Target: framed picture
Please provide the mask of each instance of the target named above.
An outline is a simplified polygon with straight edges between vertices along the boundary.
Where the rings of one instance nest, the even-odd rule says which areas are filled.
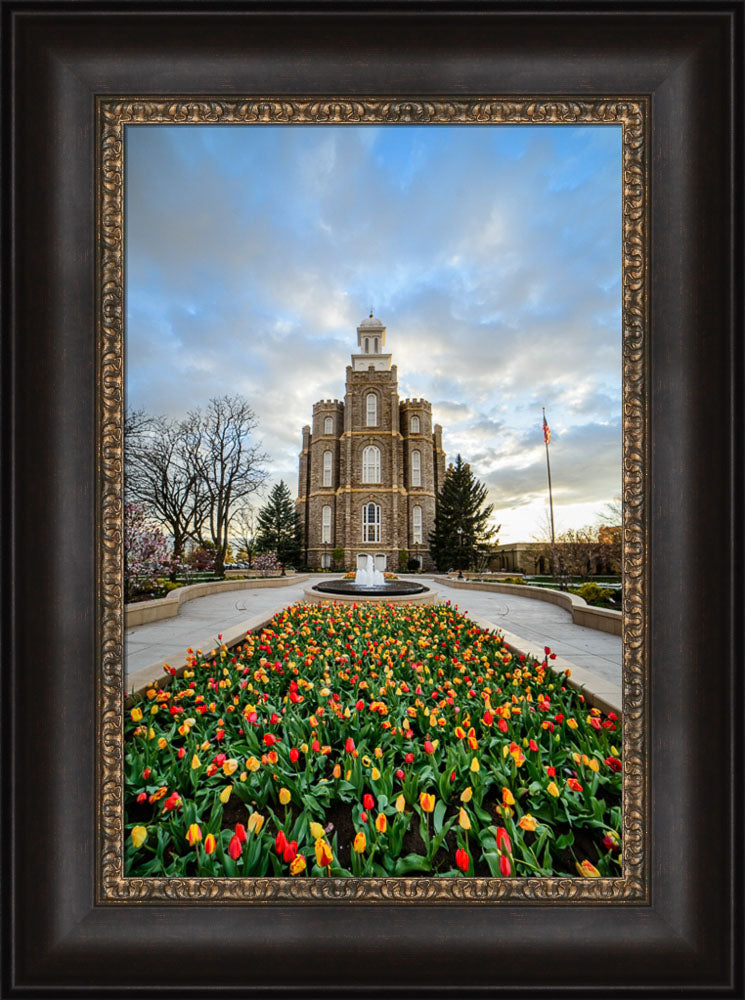
[[[487,653],[483,634],[444,650],[442,638],[461,621],[438,605],[460,597],[439,574],[462,554],[436,533],[437,494],[448,495],[445,449],[454,438],[464,443],[447,476],[473,477],[488,528],[486,489],[473,476],[501,456],[492,491],[526,464],[526,442],[508,459],[508,442],[517,434],[534,437],[533,491],[497,513],[537,528],[520,504],[544,513],[550,430],[536,404],[517,431],[535,383],[552,392],[564,491],[606,489],[605,499],[574,514],[582,539],[558,534],[559,554],[611,558],[580,519],[624,492],[630,568],[626,580],[626,674],[645,679],[645,419],[639,391],[645,380],[647,107],[643,102],[528,101],[398,102],[370,97],[357,101],[284,101],[99,102],[100,163],[106,176],[127,179],[101,189],[101,327],[105,357],[126,357],[127,391],[117,384],[118,364],[104,380],[104,423],[125,427],[125,579],[137,578],[129,556],[151,536],[130,523],[146,511],[173,531],[173,555],[180,559],[200,517],[216,556],[239,500],[267,476],[273,540],[279,516],[301,528],[290,561],[321,571],[333,547],[351,579],[267,579],[259,619],[249,617],[261,579],[196,584],[226,593],[231,617],[188,624],[186,602],[174,624],[170,599],[126,603],[124,644],[112,605],[100,708],[107,719],[130,691],[124,727],[106,731],[105,743],[121,743],[102,776],[101,808],[124,815],[124,830],[103,828],[101,898],[174,898],[176,876],[189,899],[354,900],[645,899],[648,890],[644,857],[643,718],[647,683],[627,688],[628,731],[621,725],[621,610],[596,613],[613,635],[585,633],[578,663],[544,631],[538,650],[511,633],[511,650]],[[345,301],[376,280],[400,318],[389,330],[374,314],[357,319]],[[103,466],[104,534],[119,537],[121,476]],[[407,630],[384,677],[361,632],[388,635]],[[353,607],[296,610],[246,642],[246,631],[297,601],[345,601]],[[393,578],[405,551],[417,548],[432,578]],[[507,582],[479,608],[487,620],[512,591],[512,632],[522,592]],[[333,398],[333,366],[342,376],[350,326],[356,331],[343,402]],[[123,558],[113,545],[104,550],[101,577],[114,579]],[[404,602],[395,612],[371,607],[369,560],[378,572],[377,602]],[[108,318],[108,300],[128,303],[123,327]],[[176,628],[176,637],[157,662],[153,641]],[[315,638],[320,629],[336,659],[330,670]],[[483,663],[466,685],[457,663]],[[526,548],[554,559],[551,538]],[[221,458],[240,439],[245,463]],[[208,200],[195,217],[183,216],[183,205]],[[125,624],[134,615],[154,617],[144,628]],[[544,351],[554,359],[520,375]],[[249,445],[249,425],[263,436],[261,447]],[[472,625],[479,594],[466,594]]]
[[[7,213],[12,230],[8,444],[14,472],[5,495],[16,516],[3,522],[13,559],[4,570],[11,599],[12,674],[5,678],[5,717],[14,743],[8,801],[14,833],[12,856],[6,856],[13,951],[4,990],[116,989],[124,980],[140,991],[181,989],[388,994],[517,990],[686,989],[732,995],[738,988],[733,827],[735,682],[737,521],[741,467],[732,461],[741,405],[732,380],[738,363],[731,267],[742,238],[731,233],[735,148],[729,128],[734,5],[698,15],[599,11],[507,14],[498,10],[279,11],[266,8],[216,13],[91,9],[83,13],[7,6],[14,61],[5,148],[14,184]],[[481,122],[611,122],[624,128],[624,451],[626,632],[624,638],[624,865],[620,877],[595,879],[261,879],[129,878],[124,874],[121,775],[123,686],[121,550],[124,264],[122,234],[125,124],[319,124],[465,123]],[[33,452],[33,475],[19,474],[21,456]],[[252,954],[248,983],[244,947]]]

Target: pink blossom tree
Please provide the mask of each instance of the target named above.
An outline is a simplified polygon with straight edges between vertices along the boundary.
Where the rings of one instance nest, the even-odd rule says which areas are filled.
[[[156,576],[168,574],[177,567],[172,557],[170,544],[162,530],[148,522],[144,504],[127,501],[124,508],[124,548],[125,592],[126,600],[130,600],[135,590]]]

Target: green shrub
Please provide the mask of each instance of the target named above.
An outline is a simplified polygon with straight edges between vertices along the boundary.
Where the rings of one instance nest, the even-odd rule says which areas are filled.
[[[611,606],[614,595],[614,590],[600,587],[595,583],[589,582],[578,587],[570,588],[570,592],[575,594],[582,598],[591,606],[603,607],[607,607]]]

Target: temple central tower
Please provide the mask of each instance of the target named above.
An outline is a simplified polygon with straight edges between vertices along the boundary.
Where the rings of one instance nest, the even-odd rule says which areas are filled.
[[[380,571],[399,569],[399,551],[404,550],[425,569],[433,568],[427,540],[434,524],[435,500],[445,473],[445,457],[442,447],[442,428],[431,423],[431,404],[422,398],[399,401],[397,367],[392,364],[392,355],[385,352],[386,328],[372,313],[357,326],[357,350],[346,370],[346,389],[343,403],[337,399],[318,401],[313,408],[313,424],[303,427],[297,503],[305,529],[306,565],[319,568],[331,567],[333,549],[344,548],[344,569],[356,570],[360,557],[372,554]]]

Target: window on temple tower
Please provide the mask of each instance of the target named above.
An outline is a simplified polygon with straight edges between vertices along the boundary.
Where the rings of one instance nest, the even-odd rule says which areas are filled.
[[[366,447],[363,451],[362,460],[362,483],[379,483],[381,478],[381,457],[379,448],[375,445]]]
[[[378,422],[377,413],[377,396],[374,392],[367,393],[366,404],[366,426],[376,426]]]
[[[331,543],[331,507],[328,505],[324,505],[322,509],[322,544]]]
[[[422,507],[417,505],[413,507],[412,515],[413,523],[413,544],[422,544]]]
[[[331,451],[325,451],[323,457],[323,486],[332,486],[332,455]]]
[[[411,453],[411,483],[412,487],[417,487],[421,486],[421,456],[420,451],[416,450]]]
[[[420,431],[420,420],[418,416],[415,415],[411,417],[410,424],[410,432],[417,435]]]
[[[363,542],[380,542],[381,517],[381,507],[372,502],[367,504],[363,508]]]
[[[328,435],[333,433],[333,417],[326,417],[324,424],[324,433]]]
[[[365,354],[371,353],[369,351],[369,338],[365,338],[364,344],[364,348]]]

